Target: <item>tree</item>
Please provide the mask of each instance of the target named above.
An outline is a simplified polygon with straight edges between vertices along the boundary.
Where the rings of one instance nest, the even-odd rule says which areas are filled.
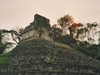
[[[82,28],[78,30],[77,29],[77,34],[76,37],[78,39],[76,40],[81,39],[82,42],[84,38],[83,36],[84,32],[84,29]]]
[[[11,47],[13,43],[5,41],[4,43],[3,39],[5,35],[2,31],[1,29],[0,31],[0,54],[2,54],[6,48],[7,48]],[[6,37],[5,39],[7,39]]]
[[[57,36],[55,40],[58,42],[60,42],[68,45],[81,51],[88,55],[89,55],[95,58],[99,58],[98,57],[99,54],[100,56],[100,50],[99,50],[100,48],[100,37],[99,40],[98,39],[99,43],[97,46],[95,43],[95,36],[99,36],[95,34],[98,34],[100,31],[99,32],[100,26],[100,24],[97,24],[97,22],[89,23],[87,23],[87,27],[86,25],[84,28],[82,23],[75,23],[75,22],[72,16],[68,15],[66,15],[64,16],[59,19],[58,20],[58,25],[61,26],[61,27],[63,31],[63,35],[62,35],[58,37]],[[55,27],[57,26],[52,26]],[[99,48],[96,47],[98,47],[99,45]],[[98,53],[98,55],[96,54]]]
[[[82,23],[75,23],[75,21],[73,17],[69,15],[66,15],[64,16],[59,19],[58,20],[58,25],[60,25],[63,31],[63,34],[66,35],[71,35],[69,36],[74,37],[75,32],[76,34],[77,28],[84,26],[83,25]]]
[[[83,24],[79,23],[74,23],[67,29],[69,29],[70,35],[70,36],[74,38],[74,35],[77,35],[79,29],[77,28],[82,27],[83,27]],[[80,32],[79,31],[79,33],[80,33]]]
[[[4,48],[4,44],[2,42],[2,33],[0,29],[0,54],[3,53]]]
[[[49,35],[55,42],[57,38],[62,36],[62,32],[63,33],[62,29],[56,27],[56,25],[53,25],[51,28],[50,33],[49,31]]]
[[[17,31],[13,30],[7,30],[3,29],[2,32],[5,33],[10,33],[12,35],[12,39],[16,42],[17,45],[21,39],[20,35]]]
[[[97,31],[96,27],[97,29],[97,22],[93,22],[92,25],[92,38],[95,39],[94,37],[95,37]]]
[[[18,44],[21,39],[21,34],[23,29],[19,29],[18,32],[14,30],[7,30],[4,29],[0,30],[0,54],[3,53],[4,50],[9,48],[13,46],[13,44]],[[9,39],[7,35],[9,35],[10,34],[13,40],[14,42],[15,40],[15,43],[9,42]]]
[[[63,34],[65,35],[68,34],[67,30],[70,25],[74,23],[74,19],[71,15],[67,14],[69,15],[66,15],[62,17],[60,19],[59,18],[57,22],[59,23],[57,24],[61,26],[63,30]]]

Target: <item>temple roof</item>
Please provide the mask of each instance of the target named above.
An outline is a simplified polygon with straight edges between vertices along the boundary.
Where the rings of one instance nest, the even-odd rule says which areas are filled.
[[[31,23],[29,23],[31,24],[26,27],[25,28],[24,32],[22,33],[24,33],[31,30],[36,28],[39,27],[50,28],[50,20],[38,14],[35,14],[34,17],[34,21]]]

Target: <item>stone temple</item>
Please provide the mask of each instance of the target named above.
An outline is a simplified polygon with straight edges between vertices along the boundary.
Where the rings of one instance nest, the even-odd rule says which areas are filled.
[[[27,26],[22,34],[22,40],[24,40],[30,38],[36,38],[38,37],[48,40],[51,38],[47,35],[49,35],[50,23],[49,19],[46,18],[40,15],[36,14],[34,17],[34,21],[32,23],[31,22],[29,26]]]
[[[96,59],[91,58],[91,61],[90,61],[88,56],[81,52],[73,49],[67,45],[61,43],[48,41],[50,39],[48,35],[49,35],[50,24],[49,23],[49,19],[46,18],[37,14],[36,14],[34,18],[34,23],[33,21],[30,25],[26,27],[22,34],[22,40],[10,53],[9,58],[7,62],[1,65],[0,66],[0,75],[100,75],[100,61],[94,60]]]

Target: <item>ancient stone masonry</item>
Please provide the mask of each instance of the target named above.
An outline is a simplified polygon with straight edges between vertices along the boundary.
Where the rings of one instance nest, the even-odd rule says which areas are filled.
[[[66,50],[58,46],[56,46],[56,49],[54,43],[51,42],[43,39],[37,38],[39,39],[35,39],[28,41],[21,42],[12,52],[10,57],[9,60],[8,64],[2,65],[0,66],[1,70],[0,71],[1,72],[0,75],[100,75],[100,70],[95,67],[95,66],[89,64],[92,62],[88,62],[87,63],[86,58],[80,58],[80,57],[70,53],[69,50]]]
[[[50,27],[50,23],[49,19],[46,18],[37,14],[36,14],[34,18],[34,23],[37,23],[35,24],[41,27],[49,28]]]
[[[22,34],[22,40],[30,38],[37,38],[38,37],[48,40],[50,39],[48,35],[49,35],[49,30],[48,30],[50,27],[50,23],[49,19],[46,18],[37,14],[34,16],[34,21],[32,23],[31,22],[29,26],[27,26]]]

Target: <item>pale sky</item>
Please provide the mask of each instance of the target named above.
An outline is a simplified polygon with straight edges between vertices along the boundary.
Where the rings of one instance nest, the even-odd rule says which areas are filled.
[[[96,22],[100,23],[100,0],[0,0],[0,29],[11,29],[17,26],[20,27],[25,27],[30,24],[33,20],[36,13],[44,16],[50,19],[50,23],[52,24],[56,24],[57,22],[57,18],[59,18],[63,16],[68,14],[72,15],[76,20],[77,18],[77,22],[85,23],[90,22]]]

